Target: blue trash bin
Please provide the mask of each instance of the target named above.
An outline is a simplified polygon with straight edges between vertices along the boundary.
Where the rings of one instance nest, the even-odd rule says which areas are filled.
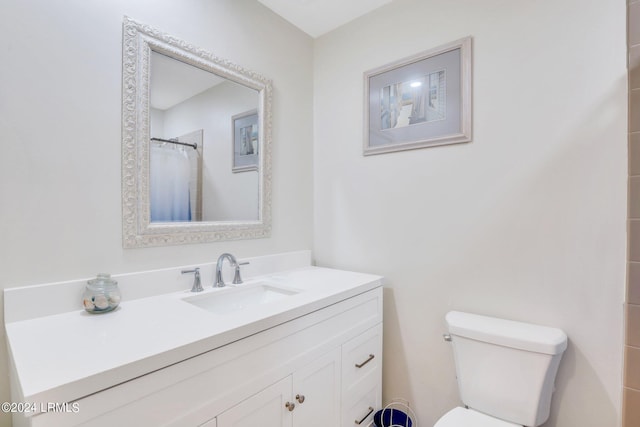
[[[377,411],[374,415],[374,421],[375,427],[393,427],[391,426],[411,427],[413,426],[413,422],[411,418],[405,413],[398,409],[394,409],[387,408]]]

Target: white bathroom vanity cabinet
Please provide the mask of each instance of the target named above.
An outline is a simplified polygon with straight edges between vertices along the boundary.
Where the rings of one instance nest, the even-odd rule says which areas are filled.
[[[368,426],[381,403],[382,331],[382,284],[379,276],[312,267],[304,267],[253,278],[235,288],[208,290],[195,297],[187,290],[124,301],[116,311],[102,315],[92,315],[76,310],[35,318],[9,310],[6,325],[10,354],[13,402],[33,403],[34,412],[13,414],[15,427],[114,426],[301,427]],[[285,297],[220,314],[185,301],[194,298],[214,298],[260,287],[266,284],[292,292]],[[16,303],[29,294],[10,294],[24,287],[5,291],[5,302]],[[45,410],[50,402],[61,405]]]

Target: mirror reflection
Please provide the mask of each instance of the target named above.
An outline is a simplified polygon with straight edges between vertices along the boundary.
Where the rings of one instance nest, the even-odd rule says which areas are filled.
[[[271,165],[272,81],[259,74],[146,24],[125,17],[123,22],[122,105],[122,208],[123,248],[133,248],[269,237],[271,233]]]
[[[258,119],[259,92],[255,90],[155,51],[151,51],[150,63],[149,118],[150,123],[149,182],[150,222],[187,222],[254,221],[259,219],[260,199],[259,157],[260,153]]]

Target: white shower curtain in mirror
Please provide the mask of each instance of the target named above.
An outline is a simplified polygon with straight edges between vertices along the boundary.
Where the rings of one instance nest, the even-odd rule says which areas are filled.
[[[191,217],[189,188],[190,168],[188,157],[183,148],[172,144],[160,146],[152,145],[150,156],[150,210],[151,222],[190,221]]]

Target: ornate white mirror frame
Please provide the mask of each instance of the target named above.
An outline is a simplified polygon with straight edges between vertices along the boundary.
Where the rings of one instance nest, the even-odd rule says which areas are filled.
[[[123,248],[132,248],[268,237],[271,231],[271,113],[272,90],[271,81],[258,74],[241,67],[152,27],[125,17],[123,24],[123,84],[122,117],[122,188]],[[150,59],[152,50],[220,76],[258,92],[258,117],[260,154],[258,162],[259,184],[258,219],[254,221],[166,222],[150,222],[149,174],[150,170]]]

